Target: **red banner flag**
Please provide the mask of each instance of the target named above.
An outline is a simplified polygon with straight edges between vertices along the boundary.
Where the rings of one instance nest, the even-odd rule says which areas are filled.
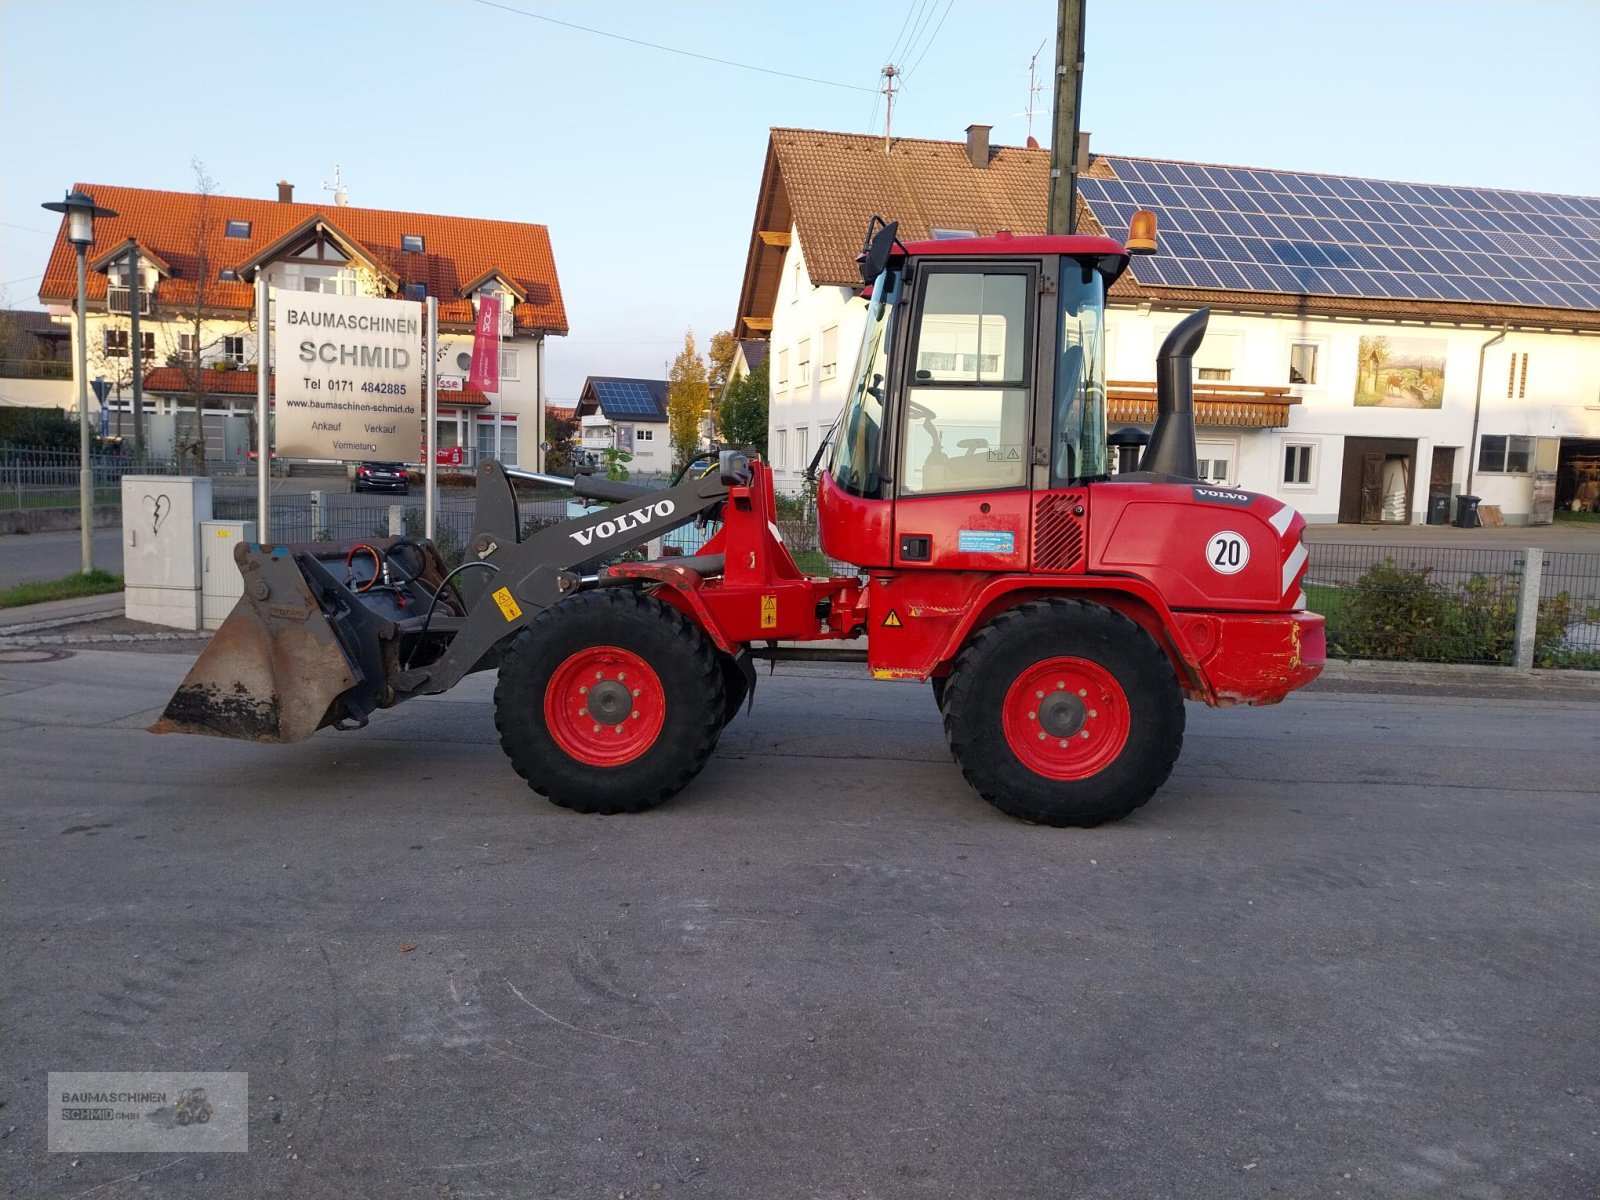
[[[474,332],[474,342],[468,384],[483,393],[498,393],[500,370],[500,298],[495,296],[480,297]]]

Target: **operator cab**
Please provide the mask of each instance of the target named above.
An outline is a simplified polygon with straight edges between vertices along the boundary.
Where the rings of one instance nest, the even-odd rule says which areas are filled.
[[[1104,236],[998,236],[901,244],[894,225],[875,221],[862,254],[862,275],[870,285],[866,331],[818,497],[833,518],[822,522],[828,554],[869,568],[924,564],[964,569],[1025,569],[1033,492],[1072,487],[1107,475],[1104,315],[1106,291],[1128,264],[1127,250]]]

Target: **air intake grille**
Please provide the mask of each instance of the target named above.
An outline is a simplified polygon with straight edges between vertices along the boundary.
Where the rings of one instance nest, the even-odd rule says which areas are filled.
[[[1084,530],[1081,517],[1074,514],[1074,509],[1082,505],[1085,497],[1077,493],[1055,493],[1041,497],[1037,505],[1034,526],[1034,570],[1071,572],[1080,569],[1084,551]]]

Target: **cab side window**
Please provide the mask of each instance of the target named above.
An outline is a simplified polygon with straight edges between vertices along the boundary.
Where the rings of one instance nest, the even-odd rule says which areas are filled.
[[[923,298],[912,354],[912,371],[901,441],[900,488],[903,494],[934,494],[1024,487],[1026,482],[1029,374],[1027,326],[1030,275],[1024,272],[930,271],[924,279]]]

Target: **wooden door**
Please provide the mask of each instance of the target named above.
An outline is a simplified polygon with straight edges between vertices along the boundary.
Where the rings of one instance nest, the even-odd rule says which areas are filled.
[[[1383,476],[1385,460],[1384,453],[1363,453],[1360,492],[1360,523],[1381,523],[1383,500]]]
[[[1430,494],[1451,494],[1454,476],[1456,448],[1452,447],[1434,447],[1432,454],[1429,489]]]

